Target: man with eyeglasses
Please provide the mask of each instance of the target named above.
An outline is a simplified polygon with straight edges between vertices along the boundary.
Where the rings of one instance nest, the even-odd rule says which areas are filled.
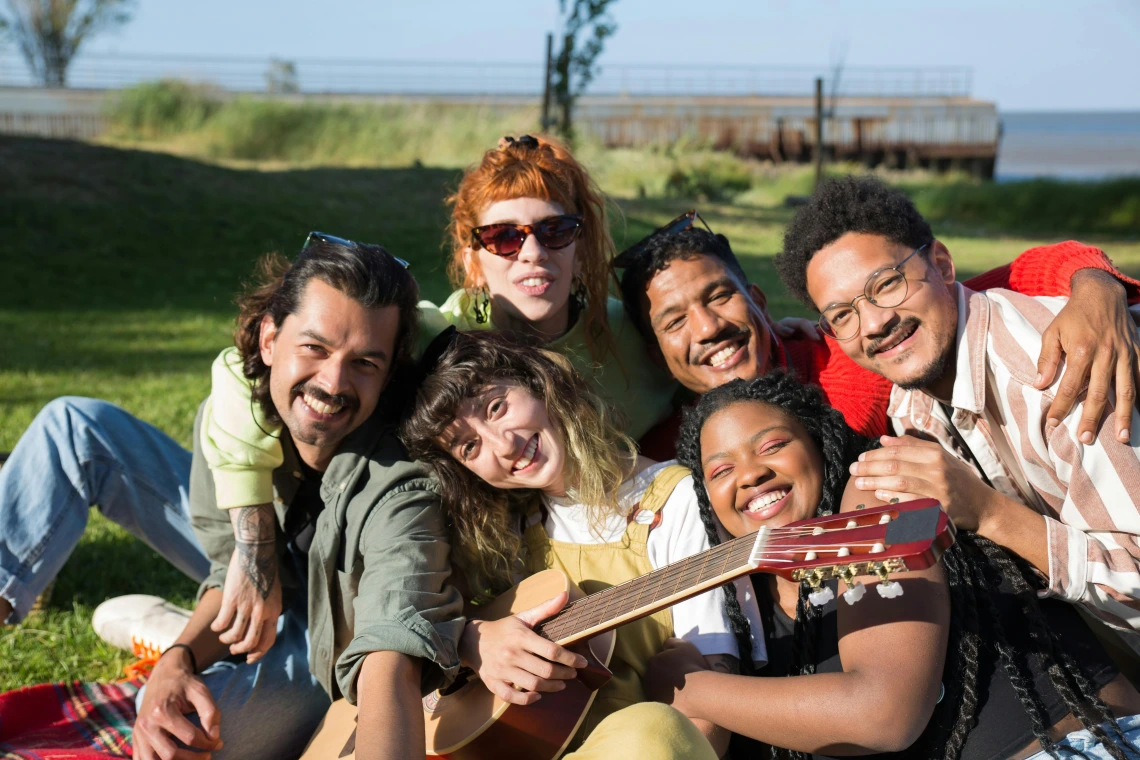
[[[627,313],[668,370],[686,389],[681,404],[735,378],[752,379],[779,367],[821,387],[830,402],[855,430],[872,437],[885,434],[892,382],[855,364],[833,340],[789,330],[769,316],[765,292],[749,280],[725,237],[713,233],[695,211],[689,211],[624,251],[614,260]],[[1069,293],[1070,279],[1075,292],[1074,305],[1062,312],[1049,329],[1054,341],[1039,359],[1045,383],[1051,382],[1064,348],[1097,346],[1097,352],[1079,353],[1069,361],[1062,383],[1076,386],[1067,395],[1058,393],[1052,412],[1066,414],[1083,383],[1108,386],[1121,367],[1130,367],[1134,354],[1134,338],[1125,300],[1111,275],[1098,280],[1092,268],[1113,271],[1110,263],[1098,249],[1071,242],[1028,250],[1010,264],[969,280],[973,288],[1006,287],[1036,295]],[[640,438],[642,454],[660,461],[674,457],[681,409]],[[1099,421],[1100,410],[1086,405],[1087,416],[1098,415],[1084,422],[1091,428]],[[1131,374],[1117,384],[1118,395],[1132,391]]]
[[[876,180],[847,178],[824,184],[790,224],[777,267],[788,290],[821,314],[820,325],[854,362],[894,383],[888,414],[899,437],[883,437],[882,448],[864,454],[850,469],[858,487],[884,499],[937,498],[958,526],[1003,545],[1033,565],[1043,578],[1042,596],[1056,596],[1082,606],[1086,612],[1126,633],[1123,640],[1135,647],[1140,617],[1140,421],[1130,390],[1120,393],[1131,367],[1117,371],[1117,395],[1103,387],[1096,392],[1107,400],[1111,415],[1090,431],[1082,429],[1092,389],[1066,414],[1056,416],[1050,411],[1061,381],[1039,388],[1036,362],[1048,326],[1068,299],[1025,296],[1001,289],[979,293],[956,281],[954,258],[907,198]]]

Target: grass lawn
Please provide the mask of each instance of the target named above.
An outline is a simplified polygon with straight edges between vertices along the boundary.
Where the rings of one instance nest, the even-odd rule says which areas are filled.
[[[234,295],[258,254],[272,249],[295,253],[308,230],[316,229],[357,240],[382,243],[409,261],[427,299],[440,300],[448,293],[441,244],[446,212],[440,200],[458,179],[454,168],[293,168],[220,165],[167,154],[59,141],[0,138],[0,451],[10,450],[40,408],[56,396],[72,394],[106,398],[155,424],[188,447],[195,408],[208,391],[209,362],[231,339]],[[49,679],[115,679],[128,658],[100,643],[89,627],[92,608],[107,597],[127,593],[154,593],[191,606],[195,587],[143,545],[94,513],[86,534],[60,577],[47,612],[14,628],[0,629],[0,691]],[[786,296],[771,270],[790,211],[761,192],[751,192],[736,204],[675,200],[618,199],[613,229],[619,248],[695,204],[715,230],[727,234],[754,279],[768,292],[774,315],[806,313]],[[954,254],[964,277],[1004,262],[1031,245],[1084,235],[1078,228],[1023,236],[945,222],[935,227]],[[1125,272],[1140,276],[1140,229],[1128,240],[1097,239]]]

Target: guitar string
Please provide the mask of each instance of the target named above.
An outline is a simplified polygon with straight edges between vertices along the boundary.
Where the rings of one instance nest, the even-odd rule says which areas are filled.
[[[580,626],[586,615],[596,613],[597,621],[593,616],[585,619],[593,621],[585,627],[592,627],[606,618],[606,611],[616,603],[624,603],[635,594],[633,609],[641,607],[640,599],[652,581],[656,580],[657,584],[651,599],[646,604],[671,596],[693,570],[691,563],[697,557],[690,557],[653,572],[574,601],[557,614],[540,624],[544,633]],[[701,554],[701,569],[697,571],[697,584],[704,581],[703,572],[713,558],[725,557],[724,568],[728,567],[734,553],[750,560],[756,534],[752,533],[729,541]],[[884,523],[875,522],[867,526],[824,528],[818,534],[815,529],[821,526],[771,529],[769,539],[785,539],[867,528],[881,527]],[[810,544],[800,545],[789,544],[769,547],[761,556],[761,560],[787,562],[792,560],[774,555],[806,549],[827,552],[838,551],[834,544],[823,545]],[[664,595],[660,593],[667,581],[674,581],[673,592]],[[874,546],[870,543],[857,542],[846,546]],[[861,518],[873,517],[875,513],[864,513]],[[890,513],[886,509],[880,515]]]
[[[724,559],[722,567],[727,568],[735,556],[744,560],[750,555],[753,542],[735,539],[700,555],[685,559],[661,569],[578,600],[553,617],[543,622],[543,633],[561,637],[567,628],[585,630],[607,619],[602,617],[595,621],[593,616],[586,617],[601,601],[601,606],[608,608],[619,602],[625,602],[636,593],[633,609],[641,608],[641,598],[652,581],[656,580],[656,587],[645,605],[673,595],[686,577],[696,572],[696,581],[686,585],[694,585],[706,579],[704,571],[715,560]],[[673,584],[673,591],[662,594],[662,590],[670,580]],[[717,577],[727,570],[722,569],[708,577]],[[700,558],[700,567],[692,561]],[[581,627],[584,619],[590,622]]]
[[[729,549],[721,552],[709,551],[672,564],[664,568],[575,601],[573,610],[570,606],[542,623],[542,633],[554,638],[588,629],[601,623],[673,595],[682,587],[689,588],[707,580],[704,573],[714,555],[724,555],[725,561],[720,571],[707,577],[717,577],[726,573],[736,554],[735,570],[750,564],[752,545],[737,539],[719,546]],[[761,554],[760,560],[771,562],[795,562],[794,558],[779,557],[775,555],[806,549],[827,552],[838,552],[841,546],[808,544],[801,546],[780,546]],[[653,579],[657,579],[657,589],[643,605],[640,598],[645,593],[645,588]],[[610,608],[620,604],[625,611],[611,616],[607,614]],[[871,542],[858,542],[845,545],[849,547],[874,547]],[[636,589],[637,595],[631,606],[624,604]],[[672,591],[660,593],[672,581]],[[866,554],[851,555],[856,562]],[[699,567],[692,564],[695,559],[701,559]]]

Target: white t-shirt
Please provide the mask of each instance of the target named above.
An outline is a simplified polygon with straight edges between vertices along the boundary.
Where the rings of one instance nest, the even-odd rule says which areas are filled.
[[[644,493],[659,473],[674,461],[652,465],[623,483],[618,494],[622,514],[611,515],[599,532],[591,530],[584,507],[565,498],[542,496],[547,507],[544,527],[551,540],[581,544],[600,544],[620,541],[627,527],[626,515],[640,501]],[[661,510],[661,523],[649,533],[647,548],[651,566],[654,570],[709,549],[709,543],[700,515],[691,474],[679,482]],[[724,605],[724,592],[720,587],[675,604],[671,609],[675,635],[691,643],[704,655],[726,654],[739,658],[739,651]],[[757,604],[750,579],[746,576],[736,580],[737,596],[751,627],[753,660],[758,665],[766,663],[767,657]],[[646,521],[653,519],[646,513]]]

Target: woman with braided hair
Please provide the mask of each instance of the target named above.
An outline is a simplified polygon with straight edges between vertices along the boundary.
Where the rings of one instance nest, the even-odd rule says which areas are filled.
[[[1140,757],[1135,744],[1140,734],[1140,695],[1117,669],[1070,604],[1037,596],[1040,581],[1021,560],[981,537],[962,530],[938,566],[896,577],[905,593],[895,600],[870,591],[877,579],[864,579],[868,592],[854,605],[832,599],[818,608],[808,600],[807,588],[775,576],[753,575],[770,663],[754,674],[716,674],[701,665],[684,642],[673,641],[652,660],[645,682],[651,696],[698,717],[714,716],[718,724],[768,747],[766,756],[794,758],[882,754],[902,758],[954,758]],[[702,517],[711,543],[718,543],[722,531],[737,536],[810,517],[878,505],[861,492],[846,489],[848,466],[873,444],[854,433],[814,386],[804,386],[785,374],[772,374],[750,382],[736,381],[708,393],[686,417],[678,447],[679,461],[692,469]],[[751,617],[740,613],[732,584],[725,588],[730,617],[740,637],[747,638]]]

